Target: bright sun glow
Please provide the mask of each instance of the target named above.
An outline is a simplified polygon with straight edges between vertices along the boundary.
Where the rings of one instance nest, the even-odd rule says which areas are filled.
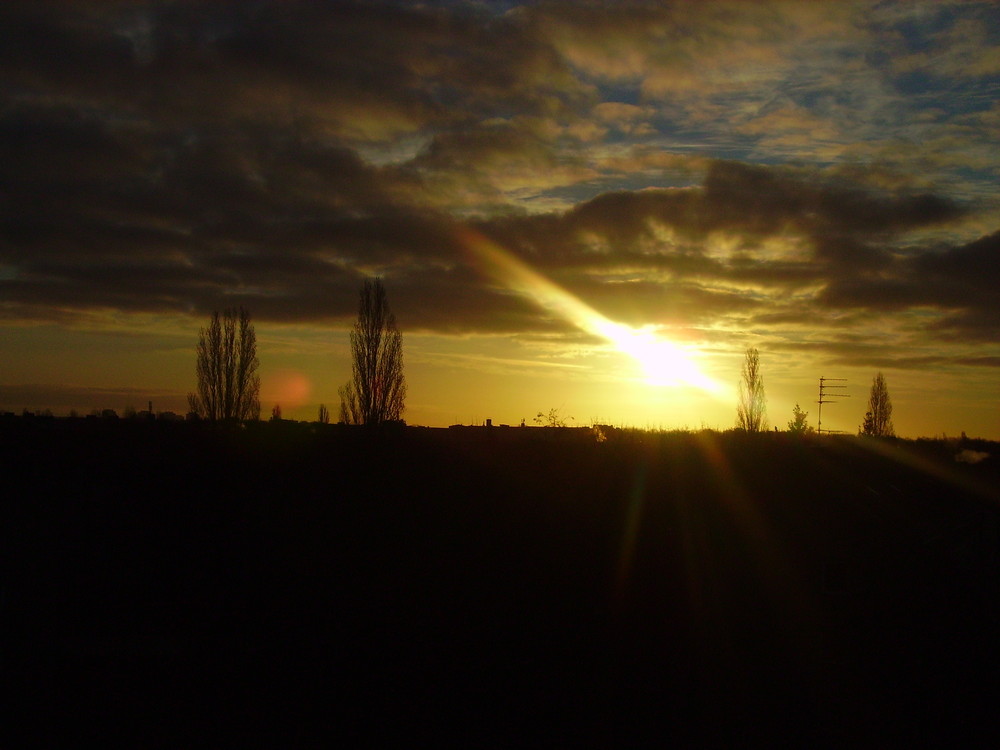
[[[599,333],[614,344],[619,350],[635,359],[642,367],[647,385],[660,386],[692,385],[707,391],[717,391],[717,385],[701,372],[682,349],[670,341],[657,336],[652,326],[636,329],[609,321],[598,324],[603,329]]]
[[[601,337],[638,362],[644,372],[647,384],[665,386],[692,386],[714,394],[721,392],[720,385],[700,371],[686,352],[674,343],[657,336],[654,326],[637,329],[611,321],[536,271],[491,240],[478,233],[463,227],[457,231],[461,244],[480,267],[507,287],[533,299],[538,304],[583,330]]]

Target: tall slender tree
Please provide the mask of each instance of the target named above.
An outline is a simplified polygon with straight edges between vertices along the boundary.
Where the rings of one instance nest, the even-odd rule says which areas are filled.
[[[404,409],[406,385],[403,373],[402,344],[401,335],[387,301],[385,289],[380,278],[364,281],[360,296],[359,313],[350,336],[352,356],[352,379],[338,391],[341,399],[340,421],[350,424],[376,425],[386,422],[400,420]]]
[[[869,395],[868,406],[860,432],[865,435],[883,437],[891,437],[895,435],[892,419],[892,405],[885,378],[881,371],[873,379]]]
[[[766,406],[766,399],[760,365],[758,349],[749,346],[746,350],[739,388],[739,395],[736,428],[750,432],[758,432],[767,429]]]
[[[197,351],[197,392],[188,395],[190,410],[199,416],[213,421],[234,420],[245,421],[258,419],[260,414],[258,360],[256,350],[256,335],[248,312],[242,308],[214,312],[208,327],[200,330]]]

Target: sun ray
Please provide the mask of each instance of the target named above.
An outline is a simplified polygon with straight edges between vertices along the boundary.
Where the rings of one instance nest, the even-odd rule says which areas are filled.
[[[665,386],[682,385],[692,386],[714,395],[724,392],[723,386],[700,371],[690,355],[682,348],[670,341],[657,335],[655,327],[647,326],[637,329],[612,321],[535,270],[498,244],[471,228],[462,226],[456,231],[460,244],[481,270],[501,282],[508,288],[533,300],[537,304],[583,331],[599,336],[639,363],[643,370],[648,384]]]

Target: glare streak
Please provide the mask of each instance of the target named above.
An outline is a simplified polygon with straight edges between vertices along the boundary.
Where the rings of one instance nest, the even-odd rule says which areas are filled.
[[[533,300],[540,306],[585,332],[601,337],[638,362],[643,369],[648,385],[689,385],[714,394],[720,393],[723,389],[719,384],[701,372],[683,349],[671,342],[657,336],[653,325],[637,329],[610,320],[529,266],[496,243],[468,227],[461,227],[458,231],[460,243],[486,273],[504,283],[506,287]]]

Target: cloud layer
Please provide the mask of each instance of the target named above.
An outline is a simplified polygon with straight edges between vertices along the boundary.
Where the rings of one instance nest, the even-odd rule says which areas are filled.
[[[815,351],[834,361],[869,363],[876,348],[884,361],[918,369],[928,356],[955,366],[994,367],[998,364],[1000,208],[996,197],[1000,11],[992,3],[526,3],[203,3],[9,2],[0,7],[0,315],[10,326],[36,321],[68,322],[93,310],[203,316],[212,309],[242,303],[261,321],[341,325],[353,315],[361,277],[382,274],[404,330],[575,338],[579,333],[482,271],[454,227],[472,226],[610,318],[637,325],[656,324],[680,338],[706,343],[753,334],[779,350]]]

